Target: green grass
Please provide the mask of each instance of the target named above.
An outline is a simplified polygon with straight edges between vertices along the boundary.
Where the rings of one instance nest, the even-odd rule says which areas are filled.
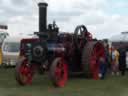
[[[96,80],[98,81],[88,79],[75,77],[71,78],[70,79],[67,84],[64,88],[54,88],[49,80],[47,75],[43,76],[44,75],[36,75],[34,79],[33,84],[29,86],[22,86],[18,85],[16,81],[15,80],[14,69],[12,68],[8,68],[6,69],[0,68],[0,96],[128,96],[128,74],[125,76],[124,77],[120,76],[109,76],[104,80]]]

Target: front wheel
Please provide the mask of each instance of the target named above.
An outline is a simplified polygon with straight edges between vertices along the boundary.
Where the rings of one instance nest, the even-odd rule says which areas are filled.
[[[53,84],[57,87],[64,87],[68,79],[68,67],[63,58],[58,58],[60,57],[56,58],[53,60],[53,62],[50,67],[49,74]]]
[[[34,66],[35,65],[31,64],[32,65],[28,64],[28,60],[25,58],[23,59],[21,59],[17,62],[16,67],[16,81],[21,85],[30,85],[32,82],[33,77],[34,73]]]

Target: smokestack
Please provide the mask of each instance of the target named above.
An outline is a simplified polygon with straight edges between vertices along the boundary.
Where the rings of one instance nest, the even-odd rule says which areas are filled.
[[[39,32],[46,32],[47,28],[47,8],[48,4],[46,3],[40,3],[38,4],[39,8]]]

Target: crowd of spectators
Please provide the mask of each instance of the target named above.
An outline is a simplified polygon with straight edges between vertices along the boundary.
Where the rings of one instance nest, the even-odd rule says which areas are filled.
[[[126,64],[128,60],[128,58],[126,58],[128,54],[126,48],[117,48],[113,46],[111,46],[111,50],[109,50],[109,45],[108,47],[107,43],[105,43],[105,58],[100,57],[99,60],[100,68],[99,75],[100,79],[104,79],[107,73],[109,73],[114,76],[114,75],[117,76],[121,75],[124,76],[126,72]]]

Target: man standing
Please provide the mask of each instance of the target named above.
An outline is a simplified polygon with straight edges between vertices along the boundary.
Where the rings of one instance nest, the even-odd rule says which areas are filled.
[[[104,79],[105,77],[106,72],[107,70],[106,71],[107,68],[105,59],[102,57],[100,57],[99,60],[100,67],[99,70],[99,75],[100,79]]]
[[[121,72],[122,77],[124,74],[125,76],[126,66],[126,52],[124,48],[120,48],[119,51],[120,54],[119,59],[119,69]]]

